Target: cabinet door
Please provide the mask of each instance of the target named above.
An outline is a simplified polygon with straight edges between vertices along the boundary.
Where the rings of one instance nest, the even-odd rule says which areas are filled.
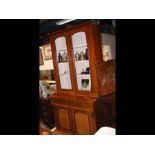
[[[74,56],[75,70],[76,74],[77,86],[78,90],[89,91],[91,90],[91,80],[90,71],[89,56],[89,52],[87,44],[86,35],[86,33],[84,32],[77,32],[72,35],[73,54]]]
[[[94,40],[93,31],[91,25],[87,25],[87,26],[80,27],[73,30],[69,33],[70,35],[71,47],[70,47],[72,50],[72,55],[73,67],[75,78],[74,76],[76,92],[81,94],[84,93],[90,94],[93,93],[97,93],[98,89],[97,88],[97,80],[95,64],[96,64],[95,44]]]
[[[62,91],[66,90],[68,91],[72,91],[73,89],[72,81],[71,77],[71,73],[69,61],[70,59],[69,52],[67,44],[67,38],[65,34],[59,34],[61,35],[57,35],[52,38],[52,47],[54,51],[53,53],[54,65],[56,75],[56,79],[57,85],[58,90]]]
[[[94,134],[95,133],[94,129],[95,129],[94,123],[95,124],[92,112],[83,111],[79,110],[81,111],[77,110],[74,110],[73,115],[75,127],[75,134],[86,135]]]
[[[58,129],[60,129],[64,131],[72,132],[73,127],[72,129],[71,114],[71,112],[69,108],[59,107],[55,107],[54,112],[56,121],[56,125]]]

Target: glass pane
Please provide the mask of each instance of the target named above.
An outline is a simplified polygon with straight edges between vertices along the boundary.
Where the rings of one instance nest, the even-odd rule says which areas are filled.
[[[73,46],[74,58],[76,73],[77,82],[78,90],[89,91],[91,90],[91,80],[90,73],[89,56],[89,51],[87,45],[86,36],[85,32],[79,32],[72,35],[72,42]]]
[[[72,89],[70,74],[68,59],[68,53],[66,43],[66,38],[64,37],[60,37],[55,40],[56,49],[56,53],[58,66],[60,81],[61,89]]]

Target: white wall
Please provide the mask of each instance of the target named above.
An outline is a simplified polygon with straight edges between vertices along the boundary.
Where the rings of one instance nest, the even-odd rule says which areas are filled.
[[[44,63],[44,65],[40,65],[39,68],[39,70],[53,70],[54,66],[53,68],[53,59],[45,60],[44,61],[44,56],[43,51],[42,49],[42,54]],[[42,46],[39,48],[43,49],[43,46]]]
[[[102,41],[102,45],[110,45],[112,57],[112,59],[115,59],[116,49],[116,41],[115,37],[116,39],[115,35],[102,33],[101,35]]]

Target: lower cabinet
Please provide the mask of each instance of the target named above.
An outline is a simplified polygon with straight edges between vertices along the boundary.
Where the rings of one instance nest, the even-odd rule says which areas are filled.
[[[56,128],[61,131],[69,134],[82,135],[93,135],[99,128],[104,126],[115,127],[115,93],[100,97],[93,99],[94,98],[80,97],[69,96],[63,98],[60,96],[53,97],[52,104],[54,108],[54,116],[56,124]]]
[[[58,105],[54,107],[54,114],[56,122],[57,129],[64,131],[66,131],[68,133],[78,135],[88,135],[93,134],[95,133],[94,126],[95,123],[93,113],[88,111],[83,110],[79,110],[72,108],[68,107],[68,108],[62,106],[58,106]]]

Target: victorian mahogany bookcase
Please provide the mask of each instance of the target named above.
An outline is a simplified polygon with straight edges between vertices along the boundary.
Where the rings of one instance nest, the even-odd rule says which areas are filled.
[[[115,69],[114,60],[111,60],[111,62],[104,62],[102,53],[101,38],[99,28],[95,23],[85,23],[85,24],[74,26],[50,34],[50,40],[52,51],[54,67],[57,88],[57,92],[52,97],[51,103],[54,108],[54,116],[56,124],[56,128],[61,131],[70,134],[83,134],[85,135],[90,134],[94,134],[100,127],[104,125],[101,118],[102,113],[101,109],[101,105],[104,97],[107,97],[107,95],[115,93]]]

